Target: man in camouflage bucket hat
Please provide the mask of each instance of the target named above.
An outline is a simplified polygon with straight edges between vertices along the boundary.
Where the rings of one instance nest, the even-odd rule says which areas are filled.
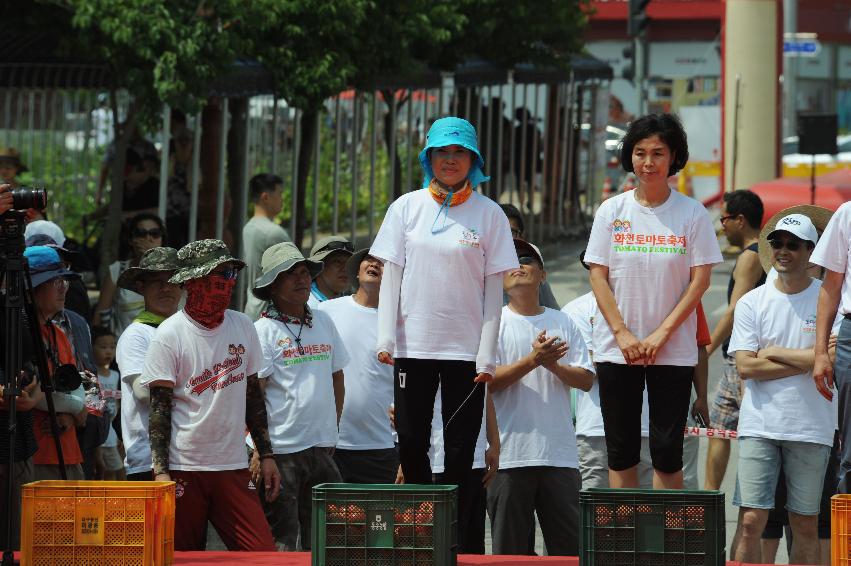
[[[121,422],[123,442],[125,450],[125,466],[128,480],[135,481],[153,480],[150,443],[148,438],[149,398],[148,388],[142,386],[140,381],[146,354],[158,326],[177,311],[182,292],[178,285],[173,284],[168,281],[180,267],[177,257],[177,250],[169,247],[157,247],[146,251],[142,256],[138,266],[127,269],[119,277],[116,283],[118,287],[136,292],[144,297],[145,307],[122,333],[116,347],[116,359],[121,375]]]
[[[230,551],[275,551],[275,545],[248,468],[244,442],[244,429],[249,430],[259,454],[266,499],[272,501],[278,496],[281,475],[275,463],[269,435],[266,408],[257,375],[263,364],[263,356],[257,334],[250,319],[242,313],[227,309],[238,273],[245,264],[232,256],[221,240],[202,240],[185,245],[176,255],[181,268],[168,281],[181,285],[187,294],[185,307],[160,324],[150,343],[142,373],[142,384],[150,389],[149,435],[155,480],[176,482],[175,550],[204,550],[207,521],[211,521]]]

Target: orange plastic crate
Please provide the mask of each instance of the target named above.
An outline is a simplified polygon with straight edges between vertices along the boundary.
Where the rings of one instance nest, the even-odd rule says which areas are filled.
[[[51,566],[61,564],[73,564],[129,566],[165,566],[173,564],[175,508],[175,486],[173,482],[59,481],[38,481],[23,486],[21,524],[21,566]]]

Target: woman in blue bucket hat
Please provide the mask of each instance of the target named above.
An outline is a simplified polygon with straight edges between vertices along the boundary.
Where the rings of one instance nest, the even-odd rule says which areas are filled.
[[[484,161],[478,148],[475,128],[466,120],[449,116],[435,121],[427,134],[426,146],[418,156],[424,172],[423,188],[404,195],[391,204],[369,253],[385,262],[379,302],[378,360],[394,366],[395,423],[399,438],[401,467],[407,483],[424,484],[433,481],[428,456],[432,415],[437,388],[440,383],[444,429],[445,469],[439,482],[460,485],[459,516],[465,516],[464,479],[470,475],[476,442],[482,423],[485,384],[495,374],[497,341],[502,303],[502,274],[519,266],[507,218],[497,203],[473,190],[489,178],[483,173]]]

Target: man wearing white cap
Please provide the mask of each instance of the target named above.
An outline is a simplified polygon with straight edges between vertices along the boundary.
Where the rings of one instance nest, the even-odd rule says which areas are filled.
[[[738,372],[745,384],[738,425],[739,445],[738,476],[733,504],[740,507],[737,530],[733,545],[736,560],[757,563],[762,561],[760,539],[774,501],[775,491],[782,463],[788,495],[786,505],[793,534],[791,563],[817,563],[819,558],[817,523],[825,471],[833,442],[834,406],[811,384],[814,356],[816,310],[821,282],[810,277],[807,272],[811,253],[818,240],[817,230],[809,217],[802,214],[790,214],[779,219],[776,226],[767,225],[772,264],[778,275],[777,279],[745,294],[736,304],[733,330],[728,352],[735,355]]]
[[[851,253],[851,202],[845,202],[833,215],[811,257],[812,262],[826,269],[819,296],[816,329],[814,379],[817,387],[823,396],[831,399],[834,380],[838,392],[839,432],[841,451],[837,491],[842,494],[851,492],[851,476],[851,444],[848,437],[851,432],[851,412],[847,409],[851,401],[851,319],[851,268],[848,264]],[[829,351],[831,330],[837,311],[842,320],[835,346],[835,363]]]

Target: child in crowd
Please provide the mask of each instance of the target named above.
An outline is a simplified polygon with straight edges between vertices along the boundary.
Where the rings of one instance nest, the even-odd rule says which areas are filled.
[[[110,367],[115,359],[116,345],[116,338],[112,331],[104,327],[95,326],[92,330],[92,340],[94,359],[97,369],[101,393],[106,402],[105,409],[108,414],[110,425],[108,436],[104,442],[98,449],[96,462],[97,470],[97,478],[109,481],[122,481],[126,479],[123,461],[123,449],[113,424],[115,417],[120,414],[120,401],[121,397],[119,372]]]

